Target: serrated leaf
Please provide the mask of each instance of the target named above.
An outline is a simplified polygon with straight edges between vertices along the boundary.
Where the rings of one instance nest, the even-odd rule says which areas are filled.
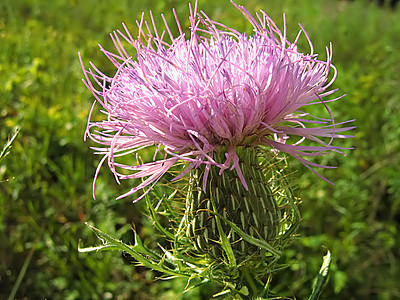
[[[191,275],[183,272],[179,272],[164,266],[162,262],[163,258],[159,261],[153,260],[148,257],[137,251],[132,247],[126,244],[112,236],[94,227],[87,223],[85,223],[98,237],[102,241],[104,245],[109,247],[109,243],[110,244],[116,247],[112,247],[126,252],[139,262],[142,265],[149,268],[166,274],[171,276],[180,277],[188,277]]]

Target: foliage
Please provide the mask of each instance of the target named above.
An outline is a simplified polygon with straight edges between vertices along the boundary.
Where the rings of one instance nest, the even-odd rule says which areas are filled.
[[[21,129],[10,154],[1,160],[0,171],[0,298],[8,298],[20,274],[23,278],[16,292],[16,298],[87,299],[175,299],[208,299],[211,295],[207,287],[181,294],[186,281],[153,281],[159,274],[134,267],[114,253],[78,254],[79,238],[91,245],[96,243],[96,237],[83,225],[88,220],[102,230],[129,243],[135,242],[130,227],[132,222],[145,244],[156,244],[156,232],[150,221],[140,215],[143,203],[132,204],[126,199],[119,202],[112,200],[122,192],[107,171],[103,170],[97,184],[97,200],[92,199],[92,179],[98,160],[82,139],[92,98],[81,82],[82,74],[77,56],[79,50],[84,58],[92,58],[111,72],[112,68],[97,49],[98,42],[110,50],[112,46],[107,34],[124,22],[131,30],[142,11],[152,10],[158,22],[161,11],[172,21],[171,7],[175,7],[182,21],[187,15],[186,0],[155,1],[93,1],[58,0],[54,1],[6,0],[0,3],[0,139],[2,146],[17,126]],[[324,46],[332,40],[334,53],[333,60],[340,73],[334,85],[348,96],[330,106],[338,120],[357,119],[354,139],[345,142],[356,150],[348,151],[348,157],[328,156],[322,162],[340,166],[337,170],[325,170],[322,174],[337,184],[333,187],[322,181],[293,161],[303,201],[301,208],[303,220],[300,226],[299,239],[288,246],[283,260],[291,264],[290,268],[281,271],[272,283],[276,293],[304,299],[310,294],[313,279],[318,272],[325,245],[332,253],[331,274],[323,295],[329,299],[392,299],[400,296],[397,280],[400,276],[400,239],[397,233],[400,229],[400,138],[400,53],[400,36],[399,10],[390,10],[365,1],[267,1],[252,0],[245,3],[251,13],[263,8],[281,27],[282,12],[286,13],[289,35],[294,39],[298,23],[302,24],[312,39],[317,53],[324,53]],[[233,8],[224,1],[199,0],[199,6],[212,17],[240,30],[248,30]],[[303,41],[304,51],[308,51],[307,44]]]

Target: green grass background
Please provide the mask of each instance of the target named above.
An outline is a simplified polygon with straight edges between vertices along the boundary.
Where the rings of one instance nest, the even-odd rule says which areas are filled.
[[[12,296],[21,299],[208,299],[213,289],[203,288],[181,295],[185,281],[153,281],[157,274],[125,262],[118,253],[79,254],[77,250],[80,238],[86,246],[100,243],[82,223],[87,221],[129,243],[133,237],[130,228],[133,222],[143,238],[149,240],[156,234],[148,221],[142,214],[142,203],[132,204],[128,198],[117,202],[114,197],[128,190],[131,183],[125,182],[121,188],[114,181],[109,171],[104,168],[97,184],[97,200],[93,200],[91,194],[92,178],[99,159],[82,139],[93,98],[81,82],[82,75],[76,52],[80,51],[85,62],[92,60],[108,74],[113,74],[112,66],[98,50],[98,42],[108,49],[113,49],[108,33],[126,23],[135,35],[134,21],[145,11],[151,9],[157,17],[162,12],[172,22],[171,8],[175,6],[183,24],[187,25],[187,1],[69,0],[3,0],[0,4],[0,141],[4,144],[16,126],[22,129],[10,154],[0,164],[0,299]],[[283,259],[291,264],[290,268],[278,273],[273,282],[274,292],[280,295],[304,299],[309,295],[313,279],[318,272],[324,251],[323,245],[332,251],[333,259],[329,281],[323,299],[400,299],[400,240],[398,232],[400,228],[400,61],[400,12],[365,1],[307,0],[236,1],[254,12],[263,9],[282,27],[282,12],[286,13],[289,36],[293,41],[301,22],[313,41],[316,51],[324,56],[324,47],[331,41],[334,47],[334,63],[340,73],[333,87],[348,95],[330,106],[338,122],[356,118],[355,138],[340,144],[356,148],[345,157],[328,156],[321,162],[340,166],[337,170],[321,171],[337,185],[330,186],[292,160],[303,200],[301,207],[303,219],[299,236],[287,249]],[[251,29],[244,19],[226,0],[199,0],[199,6],[211,17],[243,31]],[[300,51],[308,51],[305,40]]]

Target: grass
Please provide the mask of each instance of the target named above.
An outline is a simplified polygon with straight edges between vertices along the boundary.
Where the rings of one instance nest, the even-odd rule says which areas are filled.
[[[158,16],[162,11],[172,21],[171,7],[175,7],[183,22],[187,15],[186,0],[128,2],[56,0],[50,2],[42,0],[5,0],[0,3],[0,140],[4,144],[17,126],[21,129],[10,154],[0,161],[0,298],[35,299],[151,299],[173,299],[178,297],[185,283],[177,281],[153,281],[157,274],[132,266],[115,253],[100,252],[93,255],[83,255],[76,252],[81,238],[86,246],[99,243],[82,222],[88,221],[105,231],[129,242],[133,238],[129,228],[133,222],[143,238],[149,240],[155,233],[148,220],[142,217],[142,203],[132,205],[129,200],[115,201],[115,197],[127,189],[128,182],[119,187],[104,167],[97,186],[97,200],[92,200],[92,178],[99,159],[83,140],[87,117],[93,99],[81,82],[81,73],[77,52],[81,52],[85,61],[92,60],[111,75],[114,70],[98,50],[97,44],[113,49],[108,33],[124,22],[134,31],[134,20],[140,17],[141,12],[150,9]],[[287,250],[285,256],[291,267],[276,276],[274,284],[277,294],[305,299],[310,293],[313,279],[318,272],[324,253],[323,244],[331,250],[333,258],[330,277],[323,295],[328,299],[391,299],[400,297],[397,281],[400,276],[399,258],[400,200],[400,113],[400,55],[397,51],[400,47],[400,12],[362,1],[253,1],[246,1],[246,7],[253,12],[262,8],[281,26],[282,12],[286,13],[288,31],[293,38],[298,29],[297,23],[301,23],[308,32],[318,53],[324,53],[324,47],[331,40],[334,47],[334,62],[340,73],[334,85],[348,96],[331,106],[338,120],[357,119],[354,139],[343,142],[356,149],[348,152],[348,157],[328,156],[324,162],[340,166],[337,170],[322,171],[324,175],[337,184],[333,187],[315,178],[313,174],[293,163],[298,172],[303,201],[301,207],[303,218],[299,238]],[[224,1],[199,0],[199,6],[213,18],[241,30],[250,30],[234,9]],[[205,288],[183,295],[181,299],[206,299],[210,296]]]

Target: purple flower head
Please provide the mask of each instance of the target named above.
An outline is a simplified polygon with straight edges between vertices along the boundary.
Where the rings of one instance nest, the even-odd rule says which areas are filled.
[[[184,34],[174,11],[177,26],[180,34],[175,38],[162,15],[166,29],[161,32],[157,30],[153,17],[150,12],[151,24],[142,19],[138,23],[138,36],[134,39],[124,25],[125,32],[117,31],[110,34],[116,48],[115,54],[99,47],[117,69],[113,77],[106,76],[91,63],[91,68],[87,69],[83,66],[85,76],[84,83],[91,91],[107,116],[106,120],[100,122],[88,120],[87,136],[103,147],[94,148],[104,156],[96,172],[95,182],[101,165],[106,161],[118,180],[130,178],[146,178],[143,182],[118,198],[129,195],[147,186],[152,186],[178,161],[188,162],[186,169],[175,179],[180,178],[201,164],[205,164],[204,188],[207,181],[207,173],[211,166],[217,166],[222,173],[226,168],[235,169],[246,190],[247,185],[239,165],[239,159],[235,149],[240,146],[266,146],[275,151],[283,151],[294,157],[324,180],[312,167],[332,168],[308,161],[304,157],[321,155],[331,151],[339,152],[342,147],[332,145],[333,139],[351,137],[341,133],[354,127],[337,127],[348,122],[335,123],[326,103],[342,98],[323,100],[337,90],[326,91],[336,78],[336,70],[331,63],[332,47],[327,48],[327,61],[318,60],[308,36],[302,28],[292,44],[286,37],[286,23],[282,33],[271,19],[262,11],[254,17],[243,7],[233,3],[251,24],[254,30],[253,36],[248,36],[212,20],[204,12],[197,13],[197,0],[193,10],[190,4],[190,36]],[[116,158],[134,153],[139,150],[153,145],[157,146],[156,153],[163,153],[163,159],[132,166],[117,162]],[[330,113],[330,120],[313,117],[301,111],[302,106],[319,105]],[[310,54],[304,54],[298,51],[296,43],[303,32],[310,45]],[[225,162],[215,162],[213,153],[225,151]],[[130,54],[122,45],[123,39],[136,50]],[[316,146],[304,146],[300,144],[307,139],[315,142]],[[328,75],[331,68],[334,72],[333,78],[328,81]],[[128,175],[120,173],[121,168],[132,172]]]

